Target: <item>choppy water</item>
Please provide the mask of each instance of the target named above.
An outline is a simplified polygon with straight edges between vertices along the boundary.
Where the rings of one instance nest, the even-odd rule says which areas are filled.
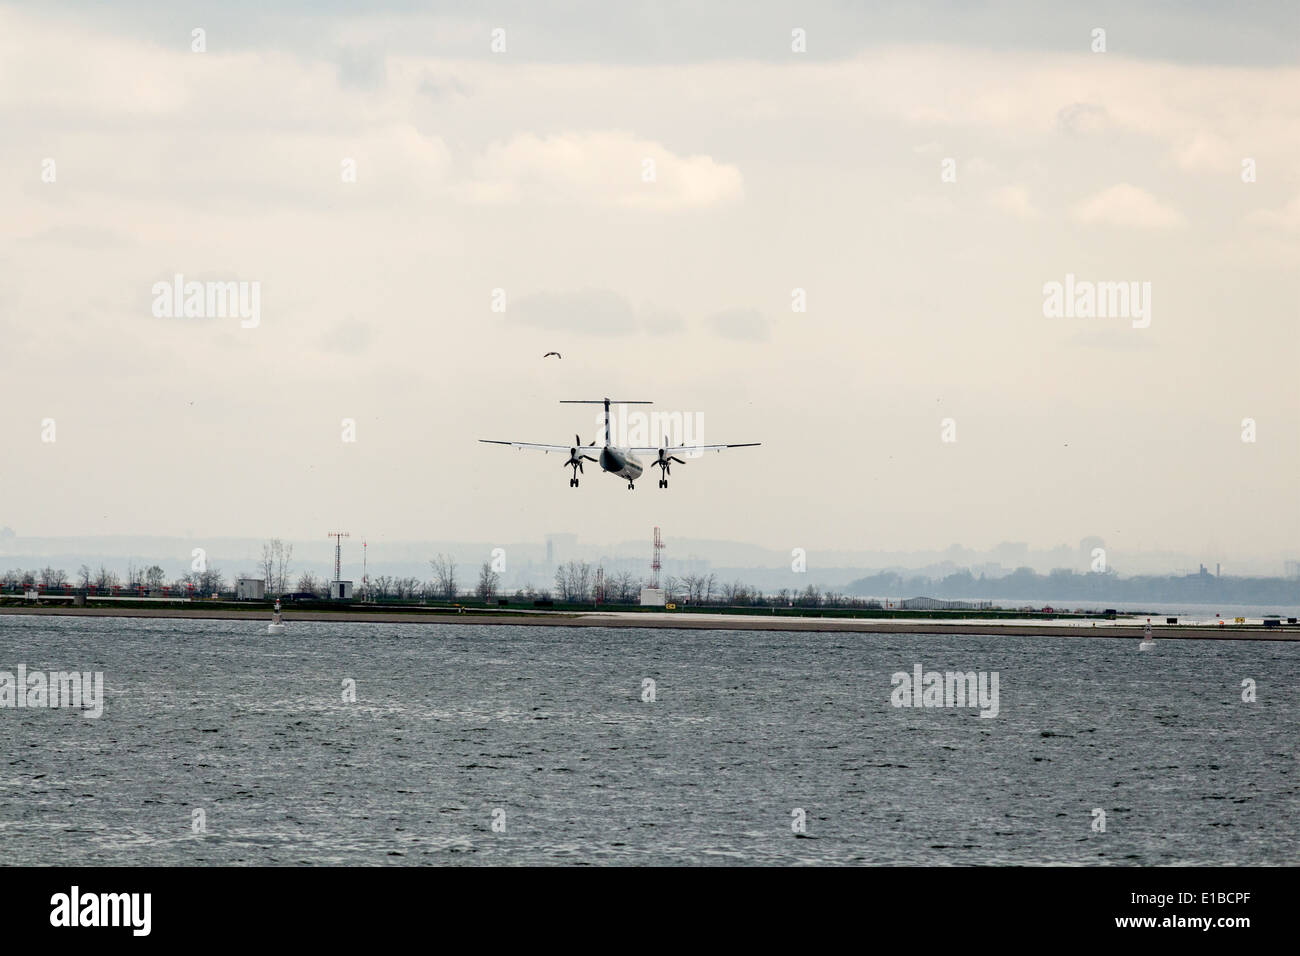
[[[11,864],[777,863],[1300,863],[1297,808],[1300,646],[1271,642],[1166,641],[1146,655],[1131,640],[511,627],[295,622],[286,636],[271,639],[247,622],[0,616],[0,670],[102,670],[108,696],[103,717],[95,721],[66,710],[0,709],[0,861]],[[891,707],[891,673],[925,669],[998,671],[1001,714],[989,720],[970,710]],[[791,832],[793,809],[806,810],[806,837]],[[1257,703],[1241,701],[1244,678],[1257,681]],[[1092,832],[1094,807],[1106,810],[1106,832]],[[356,680],[357,703],[343,701],[343,680]],[[654,703],[641,701],[644,678],[656,681]],[[193,810],[205,812],[206,833],[193,833]],[[495,808],[505,810],[505,832],[492,832]]]

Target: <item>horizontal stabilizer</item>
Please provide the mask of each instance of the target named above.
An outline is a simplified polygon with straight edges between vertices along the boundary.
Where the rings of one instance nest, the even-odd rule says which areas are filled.
[[[617,400],[605,398],[597,400],[560,400],[560,403],[570,403],[608,405],[613,404],[619,405],[632,404],[652,404],[652,401],[627,400]]]

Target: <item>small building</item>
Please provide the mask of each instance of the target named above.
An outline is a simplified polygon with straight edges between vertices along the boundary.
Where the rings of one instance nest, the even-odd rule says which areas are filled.
[[[265,579],[238,578],[236,589],[236,600],[265,600]]]
[[[664,606],[666,602],[664,589],[660,588],[642,588],[640,592],[640,605],[645,606]]]
[[[353,596],[353,581],[345,581],[337,580],[330,583],[330,596],[331,600],[351,600]]]

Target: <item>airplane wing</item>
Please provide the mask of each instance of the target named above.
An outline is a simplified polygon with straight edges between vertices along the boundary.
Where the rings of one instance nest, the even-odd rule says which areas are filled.
[[[546,444],[479,439],[480,442],[506,445],[518,449],[540,450],[546,453],[555,452],[568,455],[571,449],[576,447],[579,454],[600,450],[599,446],[591,445],[586,446],[562,445],[550,445]]]
[[[731,448],[754,447],[761,445],[761,443],[741,443],[737,444],[712,444],[708,445],[637,447],[629,449],[633,454],[657,457],[661,448],[663,448],[667,456],[676,456],[686,458],[695,458],[702,457],[705,452],[719,452]]]

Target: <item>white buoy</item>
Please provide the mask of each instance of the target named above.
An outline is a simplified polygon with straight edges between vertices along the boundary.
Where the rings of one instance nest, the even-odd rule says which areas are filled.
[[[1156,645],[1152,633],[1151,625],[1149,619],[1143,628],[1143,639],[1139,646],[1139,651],[1146,651],[1154,649]]]
[[[267,629],[268,634],[279,634],[284,633],[286,626],[281,620],[281,604],[278,597],[274,606],[274,610],[272,622],[268,624]]]

